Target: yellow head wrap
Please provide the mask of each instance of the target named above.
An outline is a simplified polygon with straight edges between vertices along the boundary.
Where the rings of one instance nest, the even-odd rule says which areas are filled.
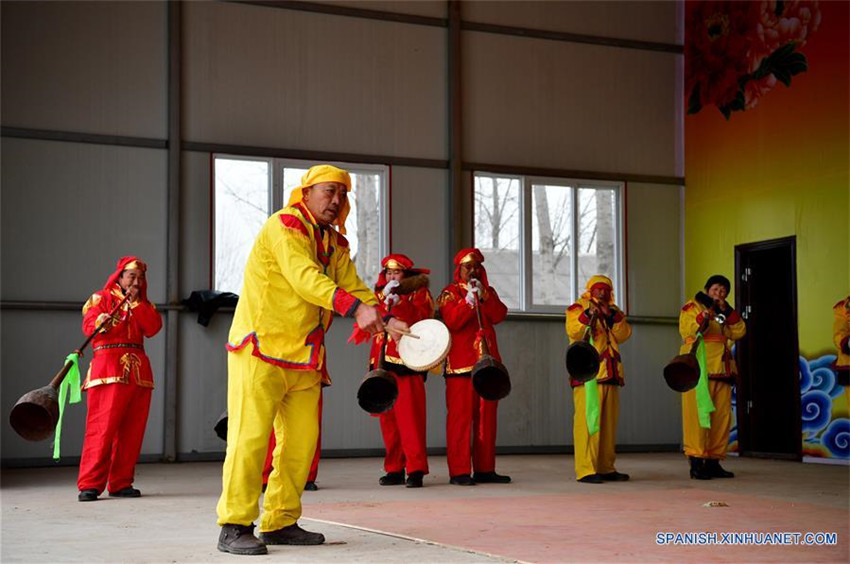
[[[609,304],[614,304],[614,299],[613,284],[610,278],[603,275],[593,275],[587,282],[586,287],[586,291],[581,297],[585,299],[590,299],[591,295],[591,289],[598,284],[603,284],[608,286],[611,290],[610,297],[608,301]]]
[[[329,182],[336,182],[344,184],[349,192],[351,191],[351,180],[348,171],[327,164],[312,166],[302,177],[300,185],[293,189],[287,206],[292,206],[303,200],[303,189],[320,183]],[[346,219],[350,211],[350,202],[346,199],[334,223],[341,234],[346,234],[345,223]]]

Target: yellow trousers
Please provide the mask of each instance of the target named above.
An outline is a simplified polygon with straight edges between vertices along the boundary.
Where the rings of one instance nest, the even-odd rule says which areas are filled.
[[[716,410],[710,414],[710,429],[700,428],[696,397],[696,389],[691,390],[682,394],[682,411],[684,452],[686,456],[724,460],[726,456],[732,422],[731,413],[731,401],[732,385],[727,383],[715,380],[709,380],[708,384],[710,395]]]
[[[585,409],[585,391],[584,386],[573,387],[573,396],[575,409],[573,431],[575,458],[575,467],[577,480],[593,474],[605,474],[614,472],[616,436],[619,411],[619,386],[598,384],[600,400],[600,416],[599,431],[592,436],[588,434]]]
[[[262,474],[272,428],[277,436],[273,456],[273,468],[264,498],[263,513],[259,526],[261,532],[273,531],[295,523],[302,514],[301,498],[315,451],[319,431],[318,412],[321,376],[319,372],[282,369],[253,356],[249,347],[228,354],[228,430],[226,456],[223,468],[222,493],[217,508],[219,525],[229,524],[250,525],[259,515],[258,501],[262,486]]]

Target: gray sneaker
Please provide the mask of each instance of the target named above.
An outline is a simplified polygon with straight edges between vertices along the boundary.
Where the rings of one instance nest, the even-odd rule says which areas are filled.
[[[274,531],[264,532],[260,532],[260,540],[266,544],[275,545],[317,545],[325,543],[325,537],[320,533],[315,533],[304,530],[296,523],[291,525]]]
[[[239,555],[262,555],[268,553],[266,545],[255,537],[253,534],[254,525],[244,526],[246,525],[226,524],[221,527],[221,531],[217,547],[219,551]]]

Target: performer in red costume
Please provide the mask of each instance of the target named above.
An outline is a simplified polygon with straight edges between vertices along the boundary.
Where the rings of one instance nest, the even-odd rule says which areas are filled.
[[[479,483],[509,483],[511,477],[495,473],[495,444],[497,429],[497,401],[483,400],[474,389],[471,376],[473,367],[481,356],[481,340],[485,339],[491,355],[501,362],[493,326],[505,320],[507,308],[488,282],[482,253],[477,248],[466,248],[457,253],[453,260],[455,265],[454,282],[445,288],[438,298],[437,304],[443,320],[451,334],[452,341],[445,372],[447,412],[447,457],[451,484],[467,486]],[[476,293],[484,331],[480,330],[475,309]],[[471,477],[471,468],[476,473]]]
[[[398,396],[392,408],[380,415],[381,429],[386,450],[384,466],[386,474],[379,479],[379,484],[384,486],[405,484],[405,472],[407,472],[406,486],[412,488],[422,487],[424,475],[429,473],[426,449],[426,399],[424,381],[427,374],[414,371],[405,366],[399,355],[397,343],[391,338],[386,346],[385,368],[397,375]],[[392,316],[411,325],[424,319],[432,318],[434,313],[434,303],[427,286],[429,269],[415,268],[412,260],[404,254],[390,254],[382,260],[375,291],[383,316],[387,316],[391,310]],[[371,339],[370,368],[374,369],[378,366],[385,333],[379,333]],[[364,342],[370,336],[355,326],[350,340],[359,343]]]
[[[78,479],[79,501],[93,501],[108,487],[109,495],[115,497],[139,497],[142,493],[133,487],[135,465],[140,453],[150,406],[153,383],[151,367],[143,345],[143,339],[153,337],[162,327],[161,317],[147,297],[146,264],[133,256],[122,258],[102,289],[92,295],[83,307],[83,332],[90,336],[99,324],[106,321],[101,331],[93,340],[94,355],[82,389],[88,393],[86,429]],[[109,320],[109,313],[128,293],[131,299]]]

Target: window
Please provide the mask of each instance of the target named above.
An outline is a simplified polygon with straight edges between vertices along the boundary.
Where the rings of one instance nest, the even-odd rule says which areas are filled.
[[[300,184],[301,177],[316,162],[222,155],[214,155],[214,230],[213,289],[240,293],[243,280],[244,267],[256,236],[266,219],[274,212],[285,206],[293,189]],[[377,277],[381,258],[387,254],[389,245],[389,215],[384,202],[388,202],[388,167],[380,165],[330,163],[350,171],[353,189],[349,195],[351,210],[346,222],[346,235],[351,247],[351,253],[360,277],[370,286]]]
[[[474,243],[485,255],[488,278],[510,310],[528,312],[562,312],[583,293],[587,279],[595,274],[607,275],[614,283],[615,297],[622,303],[622,279],[623,245],[621,196],[624,184],[615,182],[474,173]]]

